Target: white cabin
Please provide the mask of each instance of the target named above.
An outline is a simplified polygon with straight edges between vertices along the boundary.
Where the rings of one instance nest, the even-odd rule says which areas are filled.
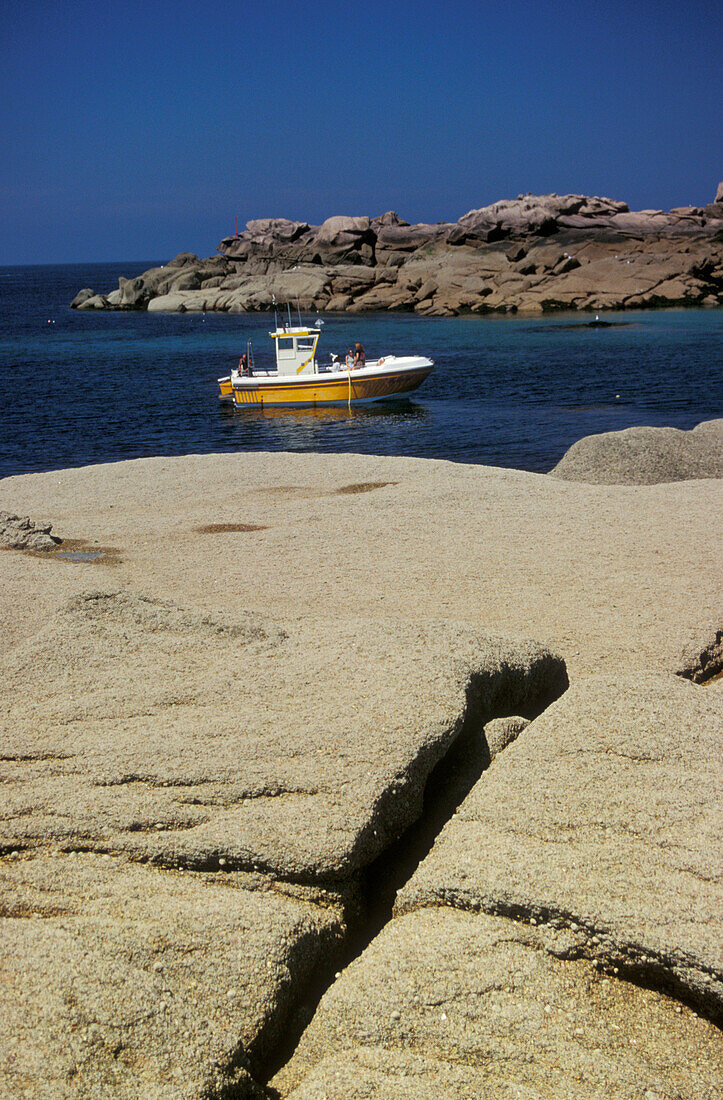
[[[320,328],[293,327],[288,324],[268,333],[275,343],[276,366],[279,375],[302,375],[319,373],[315,357],[316,349],[321,332]]]

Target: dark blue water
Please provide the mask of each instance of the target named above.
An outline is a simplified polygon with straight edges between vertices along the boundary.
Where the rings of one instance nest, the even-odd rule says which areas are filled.
[[[412,398],[353,409],[238,411],[218,403],[216,379],[236,363],[248,337],[253,337],[258,363],[269,347],[269,315],[94,313],[70,311],[68,303],[83,285],[107,292],[117,287],[118,275],[134,275],[153,265],[153,261],[107,265],[0,268],[0,476],[144,456],[255,450],[325,451],[434,457],[541,471],[550,469],[573,442],[587,434],[643,424],[690,428],[701,420],[723,415],[723,310],[648,312],[604,315],[607,321],[627,322],[619,327],[588,329],[589,315],[554,315],[538,319],[488,318],[421,319],[411,314],[329,315],[320,353],[342,352],[356,339],[364,344],[368,357],[416,351],[434,358],[436,370]]]

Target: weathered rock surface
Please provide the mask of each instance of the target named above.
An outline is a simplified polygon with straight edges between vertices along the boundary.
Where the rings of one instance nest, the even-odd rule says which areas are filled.
[[[26,516],[20,516],[4,511],[0,511],[0,547],[41,551],[55,549],[61,540],[51,535],[52,524],[39,524]]]
[[[0,1091],[5,1098],[32,1096],[36,1100],[77,1100],[101,1097],[162,1099],[261,1096],[248,1072],[278,1040],[299,990],[336,944],[344,927],[338,909],[301,896],[287,896],[238,875],[187,875],[142,866],[88,852],[66,853],[50,851],[0,859],[2,937],[0,1037]]]
[[[491,760],[514,741],[527,726],[530,720],[521,716],[506,716],[508,717],[493,719],[484,726],[484,734]]]
[[[584,437],[575,443],[551,471],[552,475],[565,480],[604,484],[646,485],[691,479],[723,477],[723,419],[703,422],[690,432],[666,427],[636,427]]]
[[[487,638],[440,623],[393,627],[312,621],[289,636],[258,615],[226,621],[127,593],[94,594],[74,598],[43,631],[11,652],[0,668],[0,684],[8,705],[2,719],[3,773],[8,783],[0,841],[6,847],[47,842],[128,854],[168,866],[261,869],[304,882],[347,880],[378,855],[419,815],[426,778],[465,726],[507,713],[536,712],[566,687],[564,664],[540,646]]]
[[[696,631],[696,636],[687,643],[683,650],[679,664],[675,670],[678,675],[695,683],[704,683],[723,672],[723,628],[714,625],[707,628]]]
[[[496,759],[440,835],[431,852],[399,896],[396,910],[403,912],[424,906],[446,904],[553,925],[548,935],[548,951],[562,958],[586,957],[637,980],[674,991],[715,1018],[723,1017],[723,938],[720,917],[721,867],[716,848],[723,783],[713,764],[719,757],[723,736],[721,709],[716,693],[675,678],[640,675],[610,681],[600,677],[577,682]]]
[[[562,961],[549,954],[546,931],[494,916],[434,907],[394,919],[327,992],[291,1061],[273,1081],[281,1096],[301,1100],[383,1098],[387,1100],[469,1100],[510,1100],[522,1096],[534,1100],[600,1100],[613,1096],[622,1100],[714,1100],[718,1095],[718,1074],[723,1042],[714,1026],[651,992],[608,979],[585,961]]]
[[[291,1059],[272,1082],[283,1098],[314,1100],[333,1095],[348,1097],[553,1097],[557,1100],[593,1097],[716,1097],[723,1040],[715,1025],[652,989],[668,990],[716,1019],[723,1008],[719,862],[716,853],[721,784],[711,765],[720,752],[723,724],[716,694],[665,676],[583,680],[533,722],[483,774],[397,899],[395,918],[329,989]]]
[[[117,564],[69,565],[53,554],[3,552],[0,591],[3,715],[0,895],[3,930],[0,1094],[106,1100],[107,1096],[218,1100],[258,1095],[269,1072],[283,1063],[311,1012],[314,982],[342,970],[279,1084],[298,1098],[373,1096],[637,1097],[714,1099],[721,1038],[691,1010],[717,1011],[718,835],[712,821],[721,686],[696,686],[671,675],[683,665],[710,670],[720,649],[719,537],[713,523],[723,480],[645,486],[589,485],[515,471],[369,455],[248,454],[149,459],[11,478],[1,485],[5,509],[48,519],[62,536],[118,549]],[[425,859],[439,822],[425,805],[423,825],[389,844],[417,811],[426,769],[464,711],[475,719],[454,744],[493,759]],[[422,858],[395,917],[346,971],[337,950],[375,931],[357,924],[380,876],[396,889]],[[535,720],[547,650],[514,640],[532,635],[565,654],[574,687]],[[377,286],[373,267],[344,265],[348,285]],[[460,780],[480,775],[463,753],[453,753]],[[459,790],[434,788],[447,808]]]
[[[242,234],[222,240],[218,256],[203,260],[185,252],[166,265],[120,283],[116,297],[97,295],[86,287],[71,303],[73,308],[252,311],[272,309],[272,298],[298,300],[302,309],[363,311],[389,309],[414,310],[424,315],[449,315],[461,312],[539,312],[561,309],[596,310],[674,305],[720,305],[723,301],[723,202],[718,194],[710,206],[630,212],[626,203],[594,196],[522,195],[468,212],[455,223],[409,225],[391,211],[375,218],[335,216],[316,226],[281,218],[253,219]],[[373,285],[349,281],[343,267],[371,271]],[[284,276],[297,275],[290,284]]]

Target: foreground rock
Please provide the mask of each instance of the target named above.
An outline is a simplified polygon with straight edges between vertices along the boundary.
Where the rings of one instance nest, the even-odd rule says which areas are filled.
[[[240,875],[191,876],[139,866],[91,853],[66,853],[55,851],[0,858],[3,924],[0,1086],[3,1097],[48,1100],[112,1097],[124,1100],[261,1096],[249,1072],[279,1039],[299,989],[332,952],[343,930],[340,910],[311,898],[284,896]]]
[[[290,635],[255,614],[229,621],[130,594],[94,594],[73,599],[40,633],[12,651],[0,668],[1,693],[10,702],[3,717],[3,773],[10,782],[0,840],[7,847],[51,841],[69,847],[122,852],[171,867],[261,869],[298,881],[346,881],[383,851],[419,815],[426,778],[469,720],[481,724],[503,713],[535,713],[564,690],[567,681],[563,662],[539,646],[487,638],[441,623],[394,626],[311,620]],[[36,682],[41,667],[44,690],[38,698]]]
[[[544,931],[498,917],[434,907],[394,919],[368,949],[329,990],[289,1065],[272,1081],[282,1097],[305,1100],[378,1098],[382,1100],[513,1100],[521,1096],[536,1100],[595,1100],[613,1096],[622,1100],[713,1100],[718,1094],[718,1074],[723,1042],[714,1026],[657,994],[606,978],[585,961],[562,961],[550,956]]]
[[[506,1097],[604,1096],[714,1099],[721,1040],[708,1021],[720,1004],[718,838],[713,823],[721,687],[696,686],[671,672],[709,681],[720,667],[720,550],[715,515],[723,481],[691,481],[645,486],[592,485],[514,471],[422,460],[351,455],[227,454],[151,459],[4,479],[3,506],[14,515],[44,517],[64,538],[117,548],[115,563],[73,564],[57,555],[8,549],[0,555],[3,728],[0,870],[3,931],[0,1094],[11,1096],[223,1100],[254,1095],[289,1056],[325,982],[341,971],[278,1084],[285,1096]],[[539,715],[564,670],[550,650],[564,652],[573,688]],[[385,887],[402,893],[391,920]],[[344,971],[362,938],[370,947]],[[458,809],[427,856],[434,837],[456,805]]]
[[[723,420],[701,422],[692,432],[660,427],[637,427],[585,437],[574,444],[552,470],[550,474],[565,480],[604,484],[622,484],[645,485],[702,478],[723,478]]]
[[[4,933],[1,1029],[3,1095],[47,1098],[260,1096],[255,1083],[302,1001],[307,985],[339,957],[348,916],[363,909],[360,872],[420,815],[427,776],[458,737],[509,711],[534,714],[567,686],[564,663],[539,646],[484,637],[441,623],[387,626],[315,619],[287,631],[255,613],[231,621],[131,593],[93,593],[75,597],[38,633],[9,652],[0,669],[3,699],[1,780],[6,793],[0,830],[0,885]]]
[[[455,223],[410,225],[392,211],[375,218],[333,216],[318,227],[277,217],[250,221],[242,234],[221,241],[218,256],[205,259],[183,252],[167,265],[121,281],[118,290],[102,296],[85,287],[70,305],[79,309],[217,310],[232,312],[268,310],[276,300],[298,302],[301,309],[325,311],[413,310],[424,315],[450,315],[460,312],[542,312],[559,309],[596,310],[679,305],[712,306],[723,304],[723,203],[718,196],[709,206],[630,212],[626,203],[604,198],[554,194],[505,200],[467,213]]]
[[[349,1097],[553,1097],[557,1100],[604,1096],[715,1098],[723,1041],[716,1026],[657,990],[670,993],[717,1020],[723,1013],[719,862],[714,854],[721,784],[711,769],[723,737],[720,704],[713,694],[670,677],[636,677],[609,682],[600,678],[579,683],[526,728],[481,777],[397,899],[394,919],[329,990],[289,1063],[273,1081],[283,1098],[317,1100],[330,1095]]]
[[[531,725],[492,765],[440,836],[432,852],[398,898],[398,911],[444,903],[552,925],[547,938],[550,953],[565,958],[586,957],[637,980],[672,990],[717,1019],[723,1017],[723,938],[720,920],[721,870],[714,852],[722,790],[721,777],[710,767],[721,749],[723,722],[717,694],[676,678],[639,675],[610,682],[601,677],[581,681]]]

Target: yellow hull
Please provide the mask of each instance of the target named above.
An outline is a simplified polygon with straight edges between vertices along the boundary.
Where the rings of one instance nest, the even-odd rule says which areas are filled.
[[[255,407],[271,405],[343,404],[377,400],[414,390],[425,380],[433,368],[430,364],[416,368],[393,371],[368,377],[356,377],[354,372],[347,372],[326,376],[314,375],[307,378],[292,378],[282,381],[266,382],[262,379],[245,378],[232,386],[229,379],[229,387],[236,407]],[[221,382],[221,396],[226,396]]]

